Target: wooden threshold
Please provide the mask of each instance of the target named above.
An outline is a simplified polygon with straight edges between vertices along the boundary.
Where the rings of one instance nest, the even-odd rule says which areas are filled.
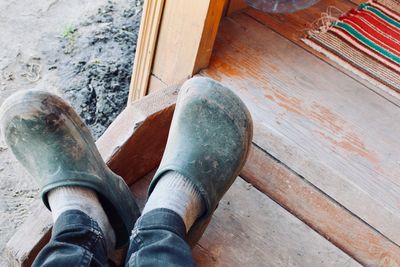
[[[352,257],[361,263],[376,267],[381,263],[400,263],[400,249],[360,219],[356,217],[315,187],[306,182],[298,175],[263,150],[257,144],[253,144],[250,156],[241,174],[251,185],[239,178],[223,200],[204,236],[194,250],[194,256],[199,266],[285,266],[289,265],[306,266],[360,266]],[[103,136],[96,143],[103,157],[110,167],[124,178],[131,187],[140,207],[144,206],[147,186],[152,175],[145,175],[157,167],[165,146],[168,129],[172,116],[177,95],[177,87],[148,96],[128,107],[113,123]],[[29,218],[8,243],[6,248],[8,256],[16,266],[28,266],[48,240],[51,229],[51,214],[37,201],[37,212]],[[256,138],[262,137],[257,129],[263,126],[256,124]],[[290,213],[281,208],[278,204],[287,209]],[[276,203],[267,197],[264,193],[271,197]],[[143,144],[151,145],[147,149]],[[339,249],[343,249],[350,257]]]

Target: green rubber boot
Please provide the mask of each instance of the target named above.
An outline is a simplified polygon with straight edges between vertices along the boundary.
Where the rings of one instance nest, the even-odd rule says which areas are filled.
[[[122,178],[113,173],[106,165],[100,155],[93,139],[88,129],[70,105],[60,98],[47,92],[39,91],[25,91],[13,95],[4,102],[0,109],[0,128],[6,142],[20,162],[36,180],[41,188],[41,196],[46,207],[50,209],[47,197],[47,193],[52,189],[63,186],[79,186],[95,190],[116,235],[116,247],[120,247],[127,243],[132,229],[140,213],[129,189]]]
[[[168,171],[176,171],[191,180],[201,194],[206,207],[206,212],[197,220],[189,231],[188,236],[189,243],[193,245],[199,240],[207,225],[221,198],[232,184],[245,163],[252,140],[252,120],[249,112],[242,101],[230,90],[213,80],[205,78],[193,78],[183,84],[179,94],[171,126],[167,144],[161,163],[149,187],[148,195],[150,195],[161,177]]]

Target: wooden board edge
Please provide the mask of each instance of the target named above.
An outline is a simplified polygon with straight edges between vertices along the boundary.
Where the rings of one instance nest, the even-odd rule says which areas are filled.
[[[219,24],[223,15],[226,0],[224,1],[216,0],[210,1],[210,3],[205,20],[203,30],[201,37],[200,42],[195,61],[191,75],[198,73],[202,69],[207,67],[210,61],[211,56],[219,27]]]
[[[331,242],[364,266],[400,266],[400,247],[387,238],[332,199],[318,189],[306,180],[291,170],[286,166],[267,152],[254,143],[246,164],[240,175],[259,190],[267,195]]]
[[[156,145],[150,150],[141,150],[135,149],[135,145],[141,144],[143,139],[149,139],[148,134],[148,126],[159,127],[162,121],[164,125],[169,124],[172,116],[180,85],[176,85],[146,97],[128,106],[117,118],[106,131],[97,141],[96,144],[104,160],[109,165],[111,169],[120,167],[117,161],[117,157],[123,153],[122,149],[128,142],[131,153],[138,155],[136,160],[143,160],[143,162],[136,162],[144,167],[138,169],[133,168],[134,172],[130,173],[128,184],[132,184],[140,175],[144,175],[153,170],[158,166],[158,158],[161,158],[165,144],[168,131],[154,133],[161,133],[161,135],[154,134],[154,138],[160,138],[159,142],[154,142]],[[8,242],[5,248],[6,255],[9,261],[12,266],[30,266],[39,252],[51,237],[52,221],[51,214],[45,207],[39,198],[32,205],[32,213],[18,229]],[[153,157],[156,160],[148,160]],[[132,139],[134,143],[129,143]],[[166,118],[164,121],[160,118]]]
[[[148,119],[153,115],[161,113],[175,105],[177,97],[181,84],[175,84],[162,90],[129,104],[117,117],[113,122],[96,142],[99,151],[106,163],[110,163],[124,145],[135,133],[143,124]]]
[[[130,85],[128,103],[130,103],[146,95],[150,76],[158,34],[164,6],[165,0],[146,0],[144,4],[140,26],[136,52],[134,62],[131,81]]]

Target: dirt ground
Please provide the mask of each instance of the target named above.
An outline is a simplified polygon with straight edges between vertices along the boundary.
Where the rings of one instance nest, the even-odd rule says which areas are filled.
[[[106,128],[125,106],[140,19],[142,0],[116,0],[112,1],[102,0],[42,0],[38,1],[18,0],[1,0],[0,5],[0,105],[13,92],[30,89],[48,90],[61,96],[70,101],[89,126],[95,137],[99,137]],[[2,138],[0,138],[0,215],[0,251],[3,252],[5,244],[28,215],[30,205],[38,195],[38,187],[12,155]],[[0,266],[8,266],[2,252],[0,258]]]

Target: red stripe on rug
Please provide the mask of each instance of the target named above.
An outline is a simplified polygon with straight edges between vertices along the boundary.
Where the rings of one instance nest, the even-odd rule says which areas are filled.
[[[355,10],[353,9],[348,13],[356,15],[357,17],[362,18],[366,20],[370,23],[378,28],[383,32],[390,36],[393,36],[396,40],[400,40],[400,30],[392,25],[383,20],[374,13],[369,11],[363,10]]]
[[[338,37],[349,44],[355,47],[361,51],[366,55],[370,57],[396,72],[400,74],[400,65],[399,65],[375,51],[366,46],[357,39],[355,38],[346,31],[342,29],[334,27],[332,27],[329,31],[329,32],[334,33]]]
[[[384,48],[389,51],[398,56],[400,56],[400,45],[397,44],[385,36],[381,34],[372,28],[367,24],[366,24],[358,18],[354,16],[350,15],[347,16],[342,18],[342,21],[345,22],[350,25],[360,33],[378,45],[382,46]]]
[[[394,36],[395,38],[400,40],[400,30],[382,19],[374,13],[370,11],[366,10],[355,10],[356,13],[367,20],[371,23],[375,25],[380,29],[385,32],[389,35]]]
[[[397,39],[393,36],[388,34],[380,29],[374,24],[368,21],[364,18],[360,16],[357,16],[358,18],[375,30],[381,34],[385,36],[397,44],[400,45],[400,39]]]

